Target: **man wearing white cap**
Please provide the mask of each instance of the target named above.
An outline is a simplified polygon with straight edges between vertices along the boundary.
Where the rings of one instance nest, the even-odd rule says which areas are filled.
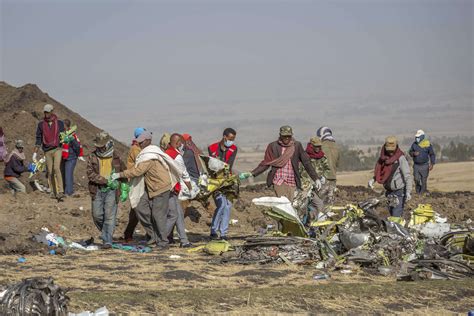
[[[416,191],[419,194],[424,194],[427,190],[427,181],[429,174],[433,167],[436,162],[436,156],[432,146],[429,141],[429,140],[425,138],[425,132],[422,130],[418,130],[415,135],[415,141],[412,145],[409,151],[410,156],[413,158],[414,164],[414,175]]]
[[[46,163],[48,178],[52,196],[61,201],[64,196],[64,189],[61,171],[62,149],[60,146],[60,133],[65,131],[65,127],[63,121],[59,120],[53,112],[54,108],[52,104],[46,104],[43,109],[44,119],[38,123],[36,133],[36,144],[32,158],[33,162],[37,161],[37,154],[39,147],[41,147],[46,158]]]

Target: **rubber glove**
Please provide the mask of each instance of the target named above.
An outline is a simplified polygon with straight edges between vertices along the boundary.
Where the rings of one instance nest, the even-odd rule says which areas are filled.
[[[323,175],[320,179],[322,185],[324,185],[326,183],[326,179]]]
[[[411,193],[409,192],[406,193],[405,201],[410,201],[411,199]]]
[[[322,187],[322,183],[320,179],[317,179],[314,183],[314,185],[317,191],[319,191]]]
[[[371,178],[368,183],[368,187],[372,189],[374,189],[374,187],[375,179]]]
[[[248,172],[243,172],[239,174],[239,178],[240,180],[244,180],[251,177],[252,175],[252,173]]]
[[[84,162],[87,160],[83,159],[85,158],[81,156],[81,157],[78,158],[79,160]]]
[[[117,179],[121,178],[119,173],[112,173],[111,177],[110,175],[110,180],[113,181],[117,180]]]
[[[32,161],[35,162],[36,162],[37,158],[37,154],[38,153],[34,152],[32,157]]]

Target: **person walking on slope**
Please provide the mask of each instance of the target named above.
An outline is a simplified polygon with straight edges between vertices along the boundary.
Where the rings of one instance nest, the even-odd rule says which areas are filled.
[[[317,136],[321,139],[322,143],[321,148],[327,158],[330,169],[326,179],[327,180],[326,189],[325,199],[324,200],[325,204],[332,205],[334,204],[337,181],[337,168],[339,164],[339,151],[334,137],[331,129],[326,126],[321,126],[317,131]]]
[[[64,136],[62,140],[62,152],[63,166],[62,170],[64,186],[64,193],[68,196],[74,195],[74,170],[78,159],[85,161],[83,157],[83,149],[75,130],[76,126],[71,127],[71,122],[68,118],[64,120],[65,129]]]
[[[426,139],[425,132],[419,129],[415,135],[415,142],[411,146],[409,153],[412,158],[414,163],[413,168],[413,172],[414,176],[416,193],[420,194],[424,194],[427,190],[427,182],[429,175],[430,171],[432,171],[434,166],[436,162],[436,156],[433,147],[428,139]]]
[[[180,239],[180,247],[185,248],[193,247],[189,241],[186,233],[184,219],[184,212],[178,197],[179,193],[181,190],[181,183],[177,182],[170,194],[169,201],[169,210],[167,218],[167,232],[171,244],[173,241],[173,234],[175,225]],[[174,159],[177,164],[183,171],[180,178],[190,191],[192,189],[190,177],[185,165],[182,154],[184,151],[184,146],[182,136],[179,134],[175,133],[171,135],[169,146],[165,153]]]
[[[89,181],[89,190],[92,201],[92,216],[95,224],[101,233],[101,238],[104,245],[104,249],[109,249],[112,247],[113,235],[115,229],[117,212],[120,195],[120,183],[115,179],[111,179],[111,175],[115,172],[121,172],[125,167],[119,156],[115,151],[113,142],[107,133],[103,132],[96,135],[94,142],[95,150],[89,155],[87,163],[87,174]]]
[[[395,136],[390,136],[386,138],[385,143],[381,150],[380,156],[376,164],[373,178],[369,180],[368,186],[373,189],[376,182],[384,186],[386,191],[386,195],[389,199],[389,211],[391,216],[400,218],[403,214],[405,203],[411,199],[412,179],[408,162],[405,155],[399,147],[398,142]]]
[[[57,116],[53,113],[54,107],[50,104],[46,104],[43,109],[44,119],[38,123],[36,133],[36,144],[32,158],[33,162],[37,162],[37,153],[39,148],[41,147],[44,153],[46,160],[46,165],[49,185],[51,190],[51,195],[59,201],[63,200],[64,194],[63,180],[62,178],[61,169],[62,151],[60,147],[60,133],[65,132],[65,127],[63,121],[59,120]]]
[[[232,205],[225,195],[219,192],[214,197],[216,208],[212,219],[210,237],[212,239],[218,239],[219,237],[217,233],[220,232],[220,239],[227,240],[227,235]],[[238,149],[235,144],[236,132],[233,128],[226,128],[223,132],[222,139],[218,142],[211,144],[208,148],[209,156],[216,158],[228,164],[230,172],[232,172],[232,168],[235,161]]]
[[[250,173],[243,173],[240,178],[247,178],[251,176],[255,177],[261,174],[270,168],[267,178],[267,187],[273,186],[277,197],[287,197],[290,202],[293,202],[296,188],[301,189],[301,178],[299,164],[302,163],[305,169],[314,183],[317,190],[320,190],[322,186],[321,180],[311,164],[310,158],[303,148],[300,142],[294,140],[291,126],[281,126],[278,140],[269,144],[266,149],[264,158],[256,168]]]

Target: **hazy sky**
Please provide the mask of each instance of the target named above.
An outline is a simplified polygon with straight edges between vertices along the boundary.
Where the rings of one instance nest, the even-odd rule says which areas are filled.
[[[1,79],[17,86],[33,82],[53,97],[123,139],[129,138],[130,129],[145,122],[158,132],[165,129],[200,131],[195,125],[216,126],[216,131],[236,118],[253,122],[273,117],[290,117],[295,122],[293,107],[302,104],[300,110],[312,116],[311,109],[330,104],[347,107],[365,100],[378,104],[395,97],[422,98],[429,96],[464,98],[459,106],[472,106],[473,72],[473,1],[414,1],[165,1],[41,1],[1,0]],[[191,127],[176,126],[184,121]]]

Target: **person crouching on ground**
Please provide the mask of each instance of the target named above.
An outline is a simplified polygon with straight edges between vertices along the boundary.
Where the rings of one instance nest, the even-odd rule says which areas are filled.
[[[26,188],[24,184],[19,180],[23,172],[27,171],[27,168],[25,166],[25,155],[23,151],[24,147],[24,144],[22,140],[17,140],[15,146],[11,153],[8,154],[5,160],[4,178],[7,182],[14,195],[17,193],[26,193]]]
[[[386,191],[386,195],[389,200],[389,211],[391,216],[400,218],[403,214],[405,203],[411,199],[412,181],[409,164],[404,154],[398,146],[398,142],[395,136],[387,137],[384,145],[381,150],[380,156],[375,167],[374,177],[370,179],[368,184],[370,188],[374,189],[374,183],[376,182],[383,185]]]
[[[87,167],[87,174],[89,181],[89,189],[92,200],[92,216],[96,226],[102,234],[101,237],[104,245],[104,249],[108,249],[112,247],[113,237],[116,221],[117,212],[120,195],[120,183],[111,178],[112,173],[123,171],[125,167],[119,156],[114,150],[113,142],[107,133],[103,132],[97,134],[94,142],[95,150],[88,158]]]

